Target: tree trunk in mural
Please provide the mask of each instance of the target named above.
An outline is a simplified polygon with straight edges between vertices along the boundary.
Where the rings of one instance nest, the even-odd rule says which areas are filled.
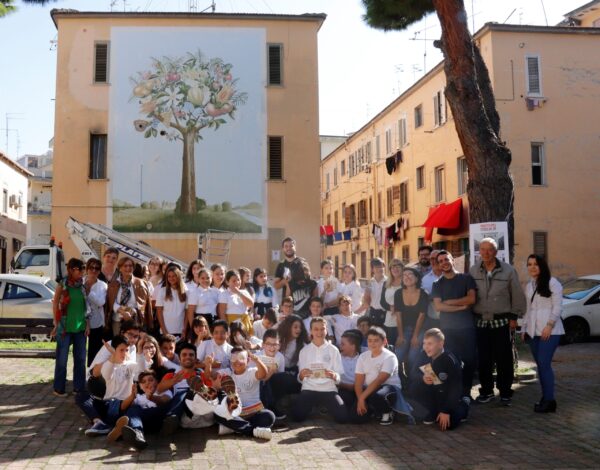
[[[194,152],[195,138],[198,130],[194,128],[186,130],[182,135],[183,139],[182,172],[181,191],[179,209],[179,213],[184,214],[196,214],[196,199],[195,176],[195,167]]]

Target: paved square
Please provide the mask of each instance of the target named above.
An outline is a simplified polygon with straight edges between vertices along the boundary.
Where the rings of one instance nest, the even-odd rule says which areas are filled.
[[[71,397],[58,399],[51,394],[54,361],[46,359],[0,359],[0,468],[60,470],[103,468],[219,468],[223,469],[290,468],[408,468],[412,469],[571,468],[600,468],[600,342],[560,347],[555,357],[558,410],[557,414],[541,415],[533,413],[532,408],[540,393],[538,382],[516,385],[513,406],[504,409],[496,403],[472,407],[469,421],[457,430],[443,433],[432,426],[409,426],[399,421],[385,428],[376,423],[368,425],[336,425],[326,417],[318,416],[304,424],[277,428],[272,441],[267,443],[231,435],[218,438],[215,427],[203,430],[181,430],[169,438],[148,435],[149,447],[141,453],[130,450],[120,443],[107,445],[104,438],[86,438],[80,430],[88,425]]]

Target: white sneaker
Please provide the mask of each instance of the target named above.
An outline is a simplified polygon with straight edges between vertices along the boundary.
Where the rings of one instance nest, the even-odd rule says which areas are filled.
[[[219,424],[218,436],[219,435],[226,435],[234,433],[234,430],[231,429],[221,424]]]
[[[271,440],[272,436],[272,432],[270,428],[267,428],[257,427],[253,429],[253,433],[254,437],[261,439],[267,440]]]

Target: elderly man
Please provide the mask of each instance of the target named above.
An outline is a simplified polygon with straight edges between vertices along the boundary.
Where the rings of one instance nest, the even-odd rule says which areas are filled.
[[[479,247],[481,262],[471,267],[470,272],[477,286],[477,296],[474,311],[477,319],[476,325],[480,387],[480,393],[476,400],[480,403],[488,403],[494,399],[494,387],[493,370],[495,364],[497,372],[496,385],[500,393],[501,404],[507,406],[511,405],[514,373],[511,332],[516,328],[517,318],[524,315],[526,308],[526,301],[516,270],[508,264],[500,261],[496,256],[498,249],[496,241],[491,238],[483,238]]]

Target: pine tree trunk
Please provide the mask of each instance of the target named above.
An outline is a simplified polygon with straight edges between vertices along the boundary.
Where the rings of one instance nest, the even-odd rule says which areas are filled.
[[[183,135],[182,177],[180,203],[179,206],[179,213],[188,215],[196,213],[196,201],[195,178],[195,166],[194,153],[196,130],[187,130]]]
[[[513,184],[509,171],[511,160],[511,152],[499,138],[500,122],[487,68],[476,45],[468,31],[466,11],[462,0],[432,0],[442,27],[441,47],[444,57],[444,66],[447,82],[445,92],[454,120],[457,133],[467,162],[469,179],[467,189],[470,223],[501,221],[508,221],[510,256],[512,261],[514,240],[513,195]]]

